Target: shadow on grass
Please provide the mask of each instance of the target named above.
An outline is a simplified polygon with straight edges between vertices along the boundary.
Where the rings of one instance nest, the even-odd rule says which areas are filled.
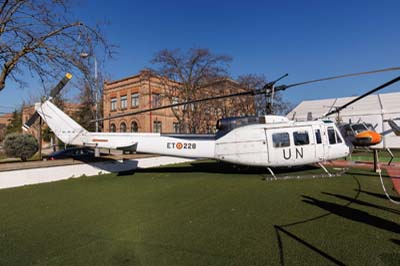
[[[398,239],[391,239],[390,241],[398,245],[400,245],[400,240]]]
[[[283,233],[287,236],[305,246],[331,262],[337,265],[345,265],[345,264],[327,253],[317,247],[312,245],[294,234],[289,232],[285,228],[311,222],[317,220],[321,219],[332,214],[333,213],[328,211],[327,213],[306,219],[282,225],[274,225],[275,232],[277,237],[279,252],[280,263],[282,266],[285,265],[284,250],[282,241],[281,237],[281,233]],[[351,205],[355,200],[357,200],[360,194],[361,184],[356,176],[352,175],[352,177],[355,181],[358,187],[358,191],[354,197],[355,198],[349,198],[349,201],[341,207],[347,207]]]
[[[282,227],[280,226],[275,225],[275,231],[277,236],[279,249],[280,251],[280,263],[282,266],[286,264],[285,263],[283,252],[283,246],[280,234],[279,233],[281,232],[285,234],[292,239],[296,241],[315,252],[324,258],[337,265],[346,265],[346,264],[335,258],[317,247],[309,243],[292,233],[291,233]]]
[[[373,172],[369,172],[363,171],[362,173],[358,172],[349,171],[346,173],[350,175],[367,176],[378,177],[379,179],[379,175],[378,174]],[[386,174],[382,174],[382,177],[389,178],[390,178],[390,176]],[[384,173],[387,173],[383,171],[381,171]]]
[[[320,200],[307,196],[303,196],[303,202],[316,206],[322,209],[339,216],[350,220],[358,222],[378,228],[389,232],[396,233],[400,233],[400,225],[394,222],[372,215],[367,212],[352,208],[348,206],[344,206],[334,203]]]
[[[378,198],[387,200],[387,198],[385,194],[383,194],[367,191],[359,189],[360,190],[354,190],[356,191],[360,191],[358,192],[366,194],[372,196],[373,196]],[[400,197],[390,195],[393,200],[400,201]]]
[[[238,174],[264,174],[269,173],[266,167],[259,167],[243,166],[220,162],[212,161],[202,161],[198,162],[195,162],[188,164],[176,166],[171,166],[152,168],[140,169],[136,169],[135,172],[146,173],[191,173],[195,172],[200,173],[215,173]],[[310,165],[306,165],[306,166],[286,168],[273,168],[274,174],[286,174],[295,173],[301,171],[312,171],[320,168]]]
[[[359,205],[375,208],[381,210],[387,211],[395,214],[399,214],[400,216],[400,210],[390,208],[374,204],[364,201],[356,199],[354,199],[350,197],[338,194],[335,194],[326,192],[322,192],[322,194],[323,194],[336,197],[337,198],[348,201],[350,201]]]

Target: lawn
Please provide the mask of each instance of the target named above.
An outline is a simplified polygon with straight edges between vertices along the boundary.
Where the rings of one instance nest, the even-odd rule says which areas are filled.
[[[338,265],[400,265],[400,207],[392,204],[385,198],[377,176],[367,171],[351,170],[344,176],[328,178],[262,181],[263,170],[258,169],[239,170],[212,162],[199,162],[169,167],[142,170],[132,173],[103,175],[10,189],[0,190],[0,265]],[[391,183],[386,177],[387,188]]]
[[[360,149],[358,149],[352,153],[351,159],[357,161],[373,161],[373,152],[371,151],[367,151]],[[390,161],[391,157],[389,153],[385,150],[379,150],[379,161],[384,163],[388,163]],[[400,162],[400,151],[398,150],[392,150],[392,152],[394,156],[393,162]]]

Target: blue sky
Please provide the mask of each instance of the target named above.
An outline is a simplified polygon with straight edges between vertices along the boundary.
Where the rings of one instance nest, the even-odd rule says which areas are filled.
[[[102,1],[86,0],[75,2],[74,9],[75,15],[88,24],[104,21],[111,23],[103,29],[109,41],[118,45],[117,54],[114,59],[105,62],[105,70],[110,79],[117,79],[136,74],[141,69],[150,65],[149,61],[157,51],[166,48],[173,49],[177,48],[206,47],[217,53],[233,56],[230,72],[233,77],[248,73],[263,74],[271,80],[285,73],[290,75],[283,82],[287,84],[326,76],[370,70],[395,66],[400,66],[400,17],[397,13],[400,9],[400,1],[215,1],[204,0],[200,1]],[[346,79],[298,87],[284,92],[284,99],[295,103],[305,100],[357,95],[384,82],[400,73],[394,72],[371,76]],[[14,106],[35,93],[35,88],[16,89],[12,83],[4,91],[0,92],[0,105]],[[400,83],[384,90],[383,92],[400,91]]]

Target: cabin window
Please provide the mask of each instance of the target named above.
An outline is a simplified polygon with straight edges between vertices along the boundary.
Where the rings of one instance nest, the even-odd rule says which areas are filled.
[[[321,144],[322,143],[321,134],[320,130],[318,129],[316,129],[315,132],[316,142],[317,144]]]
[[[333,127],[328,127],[328,134],[329,144],[336,144],[337,140],[336,142],[336,136],[335,131]]]
[[[293,132],[293,136],[295,145],[298,146],[302,145],[306,145],[310,143],[309,138],[308,131],[304,131],[306,130],[302,131],[297,131]]]
[[[275,148],[286,147],[290,146],[290,144],[289,133],[283,132],[285,133],[276,133],[272,134],[273,144],[273,145]]]

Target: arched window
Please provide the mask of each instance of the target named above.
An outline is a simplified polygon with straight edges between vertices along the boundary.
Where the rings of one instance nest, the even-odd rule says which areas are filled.
[[[131,127],[131,132],[138,132],[138,126],[137,122],[133,121],[132,120]]]
[[[120,125],[120,132],[126,132],[127,127],[126,126],[125,122],[122,122]]]
[[[116,128],[115,124],[111,124],[110,127],[110,132],[116,132]]]

